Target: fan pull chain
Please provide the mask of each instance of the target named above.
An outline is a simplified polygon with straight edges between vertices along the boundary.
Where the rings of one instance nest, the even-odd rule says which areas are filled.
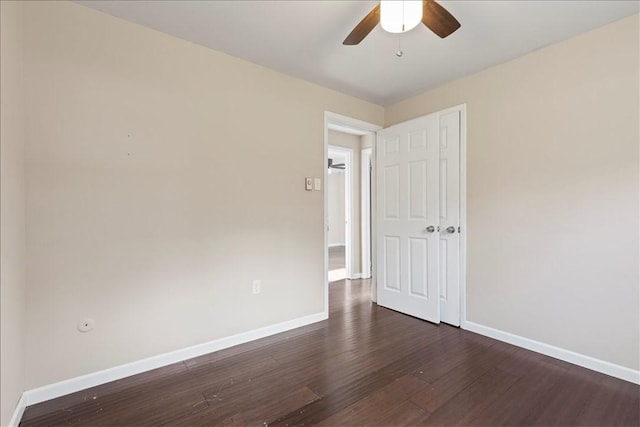
[[[398,49],[396,53],[396,56],[399,58],[403,56],[404,52],[402,51],[401,44],[401,38],[402,37],[398,36]]]

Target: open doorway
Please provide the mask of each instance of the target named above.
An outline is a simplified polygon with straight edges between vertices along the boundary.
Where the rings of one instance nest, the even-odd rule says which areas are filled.
[[[325,184],[324,188],[325,246],[325,308],[328,312],[329,283],[341,280],[352,280],[371,277],[372,267],[370,256],[372,252],[370,198],[363,199],[363,191],[369,196],[371,187],[369,166],[371,159],[371,148],[375,139],[375,132],[382,127],[326,111],[325,116]],[[341,165],[340,167],[329,167],[330,161],[332,166]]]
[[[352,238],[351,203],[352,195],[351,176],[353,169],[353,149],[330,145],[328,149],[327,180],[326,188],[328,195],[328,246],[329,260],[328,279],[330,283],[352,277],[353,266],[351,257],[353,243]],[[342,134],[331,131],[330,136],[330,142],[348,142],[357,141],[357,137],[349,134]]]

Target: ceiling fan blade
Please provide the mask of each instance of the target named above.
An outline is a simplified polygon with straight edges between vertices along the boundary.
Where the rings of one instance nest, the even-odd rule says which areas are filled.
[[[422,23],[441,38],[445,38],[462,26],[446,9],[433,0],[423,0],[423,14]]]
[[[373,29],[380,21],[380,4],[379,4],[371,10],[356,26],[343,42],[343,45],[356,45],[360,43]]]

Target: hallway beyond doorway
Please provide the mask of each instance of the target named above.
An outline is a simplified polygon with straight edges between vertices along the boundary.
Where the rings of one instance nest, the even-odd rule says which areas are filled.
[[[345,249],[345,246],[334,246],[329,248],[329,254],[328,271],[329,283],[345,279],[346,277]]]

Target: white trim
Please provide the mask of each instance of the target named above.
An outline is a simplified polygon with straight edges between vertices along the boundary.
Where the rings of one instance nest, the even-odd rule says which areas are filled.
[[[383,128],[381,126],[359,120],[328,111],[324,111],[324,136],[323,147],[324,157],[323,161],[324,191],[323,199],[324,211],[324,218],[323,231],[324,239],[323,243],[324,263],[324,313],[328,318],[329,306],[329,289],[328,266],[328,204],[327,181],[328,175],[327,171],[328,153],[328,139],[329,125],[336,125],[349,128],[356,130],[360,130],[372,133],[373,139],[373,143],[375,146],[375,132]]]
[[[325,111],[325,119],[327,126],[324,126],[326,130],[330,122],[332,126],[336,125],[341,126],[344,128],[349,128],[355,131],[362,131],[368,133],[374,133],[382,128],[382,126],[377,125],[339,114],[327,111]]]
[[[51,384],[24,392],[23,397],[27,406],[55,398],[120,379],[199,356],[283,332],[327,319],[327,314],[322,312],[260,328],[201,344],[166,353],[77,377]]]
[[[329,113],[325,111],[324,116],[324,127],[323,150],[323,163],[322,167],[323,173],[323,253],[323,274],[324,300],[323,307],[325,316],[328,317],[329,309],[329,298],[328,294],[329,290],[328,249],[328,175],[328,144],[329,122]]]
[[[24,393],[22,393],[20,398],[15,409],[12,417],[9,422],[8,427],[18,427],[19,425],[27,405],[27,400]]]
[[[372,302],[377,303],[377,238],[376,234],[377,224],[377,213],[376,209],[377,201],[377,171],[376,167],[377,157],[377,144],[378,132],[376,132],[373,137],[372,143],[371,164],[371,179],[370,183],[371,187],[371,198],[370,202],[371,210],[371,233],[370,237],[371,249],[371,274],[370,297]]]
[[[335,131],[359,136],[366,135],[368,132],[357,129],[355,129],[352,127],[333,123],[329,123],[329,129]]]
[[[460,320],[461,324],[467,321],[467,307],[466,303],[467,287],[467,273],[467,200],[467,112],[466,103],[456,107],[460,112],[460,127],[459,154],[460,158],[459,162],[460,178],[459,177],[460,192],[459,196],[460,202],[459,210],[460,232],[460,238],[459,242],[460,248],[459,260],[460,276]]]
[[[345,243],[336,243],[334,244],[329,244],[328,246],[329,248],[336,247],[345,246]]]
[[[370,168],[372,157],[372,147],[361,149],[361,255],[362,277],[368,278],[371,277],[371,205],[370,194],[371,189]],[[368,205],[369,209],[365,209]]]
[[[637,384],[640,384],[640,371],[629,368],[598,359],[572,351],[499,330],[473,322],[466,321],[461,325],[463,329],[539,353],[574,364],[589,369],[617,378]]]
[[[363,277],[362,273],[355,273],[353,274],[352,274],[350,279],[353,280],[361,279]]]

